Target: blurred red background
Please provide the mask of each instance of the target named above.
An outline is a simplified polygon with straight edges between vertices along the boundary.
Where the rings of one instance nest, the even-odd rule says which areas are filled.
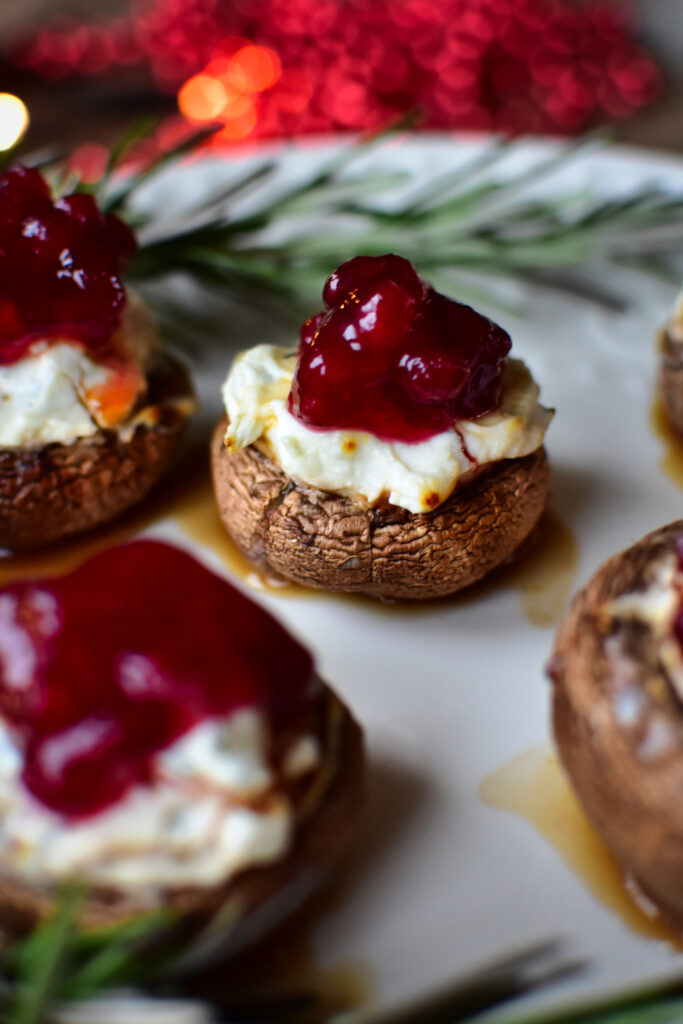
[[[144,113],[160,114],[164,122],[157,141],[162,146],[197,124],[218,123],[221,129],[213,145],[228,146],[260,138],[376,129],[411,110],[419,110],[421,128],[571,134],[604,122],[619,122],[621,136],[673,148],[683,148],[683,128],[676,75],[675,42],[683,17],[677,0],[651,0],[639,8],[628,0],[155,0],[99,3],[95,14],[86,3],[30,0],[19,10],[0,12],[3,88],[24,98],[32,118],[31,140],[37,145],[55,141],[69,144],[110,142],[127,122]],[[97,161],[97,149],[90,148],[85,155]]]

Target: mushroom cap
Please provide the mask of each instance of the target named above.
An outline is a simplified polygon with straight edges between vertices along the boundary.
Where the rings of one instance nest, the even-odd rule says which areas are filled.
[[[576,597],[559,628],[548,671],[553,681],[552,710],[554,734],[563,765],[589,818],[628,872],[673,924],[683,926],[683,708],[664,675],[659,660],[659,646],[647,624],[633,620],[615,622],[603,608],[620,595],[647,587],[653,564],[672,551],[676,537],[683,532],[683,519],[651,533],[629,549],[609,559]],[[617,696],[626,684],[641,705],[636,722],[619,713]],[[654,723],[656,729],[667,729],[668,743],[661,751],[648,753],[644,743]],[[627,667],[615,656],[614,641],[626,652]]]
[[[473,474],[433,511],[416,514],[395,506],[374,507],[317,488],[296,484],[273,461],[252,445],[232,454],[223,444],[227,422],[224,418],[216,427],[212,442],[212,472],[219,510],[226,529],[248,558],[299,584],[334,591],[358,592],[381,598],[428,599],[449,595],[477,581],[506,560],[530,534],[544,510],[547,497],[549,470],[544,448],[526,457],[497,462]]]
[[[78,922],[86,929],[113,926],[150,911],[168,909],[179,918],[169,926],[189,944],[219,916],[226,914],[225,930],[220,937],[232,950],[252,941],[260,923],[273,928],[324,880],[333,864],[342,856],[350,844],[363,804],[365,765],[362,730],[348,710],[326,686],[324,697],[329,729],[319,737],[323,761],[312,785],[321,789],[317,801],[309,804],[311,785],[293,784],[290,793],[296,823],[291,850],[284,858],[273,863],[244,870],[225,883],[214,887],[189,886],[165,887],[152,894],[145,892],[143,899],[132,890],[93,887],[87,891]],[[30,884],[16,876],[3,876],[0,871],[0,920],[5,931],[17,937],[33,929],[54,907],[55,886]],[[207,960],[224,953],[223,947],[212,945],[194,966],[204,966]]]
[[[660,358],[658,379],[659,391],[667,414],[672,424],[679,433],[683,436],[683,342],[677,340],[665,329],[660,336]]]
[[[153,365],[148,377],[148,387],[143,406],[131,422],[115,430],[99,430],[96,434],[67,443],[54,443],[0,448],[0,548],[15,550],[29,549],[79,533],[111,520],[141,500],[167,470],[177,449],[192,400],[192,390],[185,367],[166,354]]]

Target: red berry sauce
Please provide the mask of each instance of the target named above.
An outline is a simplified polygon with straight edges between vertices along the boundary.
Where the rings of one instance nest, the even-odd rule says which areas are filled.
[[[447,298],[424,283],[407,260],[392,254],[379,257],[358,257],[341,265],[326,282],[322,295],[327,309],[308,320],[302,327],[299,360],[289,396],[289,411],[309,428],[364,430],[386,441],[420,442],[452,427],[457,420],[478,418],[500,405],[503,364],[512,344],[506,331],[468,306]]]
[[[91,194],[74,194],[53,201],[49,187],[38,171],[18,166],[0,175],[0,364],[9,364],[21,359],[36,339],[66,337],[80,342],[89,350],[97,352],[103,348],[120,323],[126,300],[121,274],[135,252],[136,243],[128,227],[117,216],[103,216]]]
[[[181,550],[154,541],[139,541],[105,551],[63,578],[20,582],[0,589],[0,710],[24,756],[22,780],[32,794],[47,807],[73,820],[90,816],[119,801],[132,786],[153,780],[154,756],[201,721],[229,714],[242,706],[257,707],[277,721],[289,720],[307,706],[312,696],[312,662],[308,653],[266,612]]]

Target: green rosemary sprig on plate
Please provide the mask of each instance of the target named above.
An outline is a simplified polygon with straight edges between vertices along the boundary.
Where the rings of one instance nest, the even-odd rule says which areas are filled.
[[[268,991],[268,987],[235,993],[228,990],[216,992],[215,983],[203,1003],[201,989],[195,982],[190,992],[176,976],[173,966],[182,947],[158,940],[165,927],[174,923],[171,916],[157,913],[142,916],[124,924],[95,931],[82,931],[77,923],[85,895],[79,890],[64,890],[52,914],[30,935],[5,947],[0,956],[0,1018],[4,1024],[60,1024],[75,1021],[99,1024],[106,1008],[122,1014],[133,998],[142,1022],[147,1010],[155,1024],[175,1024],[179,1021],[220,1020],[222,1024],[340,1024],[454,1024],[574,972],[580,965],[564,960],[559,942],[547,941],[500,960],[430,996],[387,1012],[355,1011],[341,1015],[330,1009],[324,995],[311,991]]]
[[[439,176],[420,175],[419,183],[397,170],[381,170],[365,159],[369,149],[379,149],[405,129],[404,123],[368,139],[342,145],[328,163],[293,185],[281,184],[281,159],[276,155],[250,161],[243,172],[235,174],[226,157],[226,185],[206,195],[177,219],[141,200],[142,190],[185,157],[197,155],[210,132],[201,131],[147,163],[142,170],[130,171],[130,154],[151,129],[147,121],[134,125],[112,152],[103,178],[94,185],[79,185],[72,175],[59,177],[59,162],[52,163],[52,181],[58,189],[79,188],[95,192],[104,210],[124,217],[137,231],[141,247],[128,271],[132,281],[149,282],[180,272],[244,305],[263,309],[265,299],[276,299],[296,319],[318,298],[322,280],[343,260],[358,254],[374,255],[394,250],[412,260],[427,278],[466,301],[490,300],[502,306],[508,303],[495,281],[519,281],[561,290],[617,309],[628,302],[628,290],[617,273],[603,284],[596,268],[628,269],[680,280],[682,253],[683,194],[652,184],[613,199],[599,193],[551,187],[539,194],[538,185],[562,170],[596,139],[559,143],[520,171],[511,173],[505,168],[518,143],[495,138],[466,162]],[[42,169],[51,169],[43,155]]]
[[[50,1024],[57,1021],[58,1008],[74,1001],[86,1000],[104,991],[123,985],[147,983],[154,979],[167,961],[177,953],[177,948],[170,949],[158,938],[175,920],[169,912],[153,912],[141,915],[128,922],[85,932],[77,923],[85,895],[80,889],[70,888],[62,891],[53,911],[39,927],[22,939],[6,944],[0,955],[0,1018],[4,1024]]]
[[[131,278],[152,279],[180,270],[243,301],[262,303],[264,294],[283,297],[291,303],[310,301],[331,269],[347,257],[397,251],[413,261],[425,276],[467,298],[497,297],[491,279],[505,278],[563,290],[615,307],[628,301],[616,285],[606,287],[596,285],[595,265],[629,268],[670,278],[679,278],[682,253],[683,196],[653,185],[616,198],[553,189],[539,198],[538,183],[553,176],[596,140],[558,144],[549,157],[541,156],[523,170],[510,174],[504,168],[517,143],[496,139],[464,164],[417,187],[404,172],[367,169],[366,151],[382,147],[389,133],[343,147],[327,164],[303,181],[282,189],[278,184],[279,159],[264,159],[230,182],[223,192],[208,196],[177,223],[149,214],[142,218],[136,204],[137,188],[173,159],[170,154],[141,178],[132,178],[104,202],[137,224],[142,246],[131,268]],[[243,213],[244,197],[250,201]]]
[[[545,941],[494,962],[436,991],[389,1010],[360,1010],[331,1015],[324,999],[314,992],[275,993],[267,991],[213,993],[202,1005],[201,990],[195,983],[189,1000],[182,981],[174,977],[173,965],[182,946],[158,940],[176,919],[164,912],[143,915],[123,924],[84,933],[77,924],[85,894],[72,888],[63,892],[51,916],[29,936],[5,946],[0,955],[0,1018],[4,1024],[60,1024],[74,1021],[99,1024],[106,1009],[127,1010],[133,997],[138,1021],[149,1019],[158,1024],[215,1019],[223,1024],[434,1024],[474,1024],[494,1008],[496,1024],[679,1024],[683,1019],[683,979],[634,991],[628,990],[598,1001],[575,1003],[551,1011],[511,1010],[500,1012],[502,1006],[583,970],[585,963],[565,957],[560,941]]]
[[[524,1013],[508,1013],[496,1016],[496,1024],[681,1024],[683,1020],[683,976],[670,982],[638,989],[628,989],[598,1000],[577,1002],[552,1010],[547,1010],[540,1014],[531,1010]]]

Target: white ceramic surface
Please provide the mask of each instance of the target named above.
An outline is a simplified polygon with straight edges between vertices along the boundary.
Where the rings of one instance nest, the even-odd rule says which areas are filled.
[[[596,991],[667,974],[682,964],[668,947],[633,934],[599,901],[527,821],[485,807],[477,793],[481,779],[519,753],[548,739],[548,686],[542,670],[551,648],[552,630],[535,627],[523,614],[518,592],[507,588],[411,611],[339,599],[281,597],[251,592],[315,650],[321,673],[352,706],[366,727],[371,773],[369,812],[355,855],[354,884],[343,904],[320,919],[315,935],[317,960],[324,966],[352,960],[368,966],[377,1002],[391,1004],[521,945],[547,936],[567,935],[572,950],[590,957],[596,968],[561,991]],[[513,334],[515,352],[527,360],[542,386],[542,399],[558,409],[547,443],[552,465],[552,506],[577,539],[579,559],[575,586],[584,582],[607,556],[659,525],[683,515],[683,495],[658,466],[663,447],[649,426],[655,365],[653,335],[673,304],[676,288],[625,272],[611,279],[632,301],[627,313],[613,313],[541,290],[520,292],[528,307],[520,319],[494,312]],[[613,195],[645,181],[662,180],[683,191],[683,163],[621,150],[581,157],[546,186],[549,190],[590,187]],[[405,167],[423,182],[464,158],[477,143],[426,137],[394,145],[367,158],[369,166]],[[168,210],[186,197],[204,194],[236,166],[214,162],[171,173],[144,200]],[[206,416],[218,414],[219,381],[234,350],[259,339],[246,333],[236,339],[225,322],[225,359],[199,369]],[[326,155],[314,146],[284,152],[285,175],[299,175]],[[192,543],[169,521],[153,530],[184,545]],[[514,158],[522,162],[548,146],[533,145]],[[225,571],[210,549],[198,553],[220,571]]]

